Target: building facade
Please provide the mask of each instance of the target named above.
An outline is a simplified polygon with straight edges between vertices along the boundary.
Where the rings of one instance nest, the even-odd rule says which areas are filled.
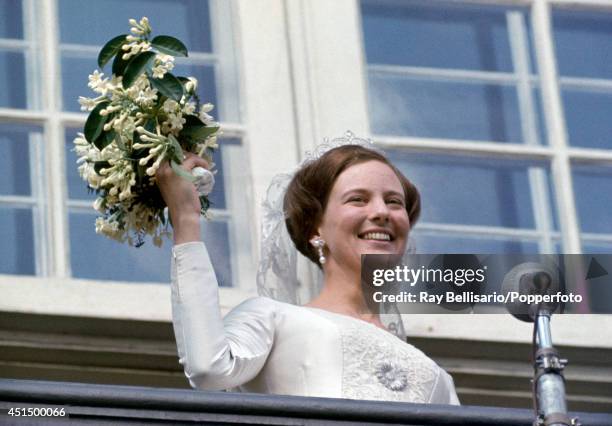
[[[1,345],[0,374],[6,376],[177,386],[183,383],[171,349],[169,277],[170,240],[159,250],[149,241],[141,248],[128,247],[95,234],[91,195],[78,175],[71,143],[87,115],[79,110],[78,96],[91,96],[86,81],[102,43],[128,30],[128,19],[149,16],[155,34],[172,34],[187,43],[190,58],[177,62],[177,73],[198,77],[201,97],[217,105],[213,113],[223,126],[217,160],[219,190],[213,194],[213,220],[203,222],[203,235],[216,268],[224,310],[256,294],[254,277],[258,259],[260,204],[272,176],[290,170],[325,137],[341,136],[347,129],[372,138],[422,191],[423,214],[412,234],[417,250],[424,253],[612,253],[612,124],[612,64],[612,0],[455,0],[451,1],[365,0],[103,0],[85,3],[75,0],[0,0],[0,312]],[[529,402],[529,367],[527,345],[531,335],[530,326],[503,314],[475,316],[405,316],[410,337],[456,375],[461,399],[468,403],[521,406]],[[578,370],[566,373],[576,384],[576,409],[609,409],[612,405],[612,367],[606,359],[612,350],[612,318],[603,314],[555,317],[554,340],[579,360]],[[600,307],[612,305],[612,290],[600,289],[588,297]],[[138,371],[138,359],[151,375]]]

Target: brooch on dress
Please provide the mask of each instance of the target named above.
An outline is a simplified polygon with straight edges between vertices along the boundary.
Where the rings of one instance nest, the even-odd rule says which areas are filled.
[[[382,361],[376,368],[376,376],[380,383],[392,391],[402,391],[408,386],[408,379],[406,370],[388,361]]]

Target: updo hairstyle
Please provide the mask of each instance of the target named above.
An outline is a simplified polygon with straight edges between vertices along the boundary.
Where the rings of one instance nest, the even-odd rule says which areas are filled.
[[[298,170],[288,186],[283,203],[286,225],[290,236],[298,250],[316,264],[320,266],[318,260],[319,256],[309,241],[316,233],[323,216],[331,190],[338,176],[345,170],[354,165],[372,160],[384,163],[394,171],[402,185],[404,193],[407,211],[411,226],[416,223],[420,214],[420,196],[417,189],[385,156],[378,152],[358,145],[345,145],[330,150],[318,159],[308,163]]]

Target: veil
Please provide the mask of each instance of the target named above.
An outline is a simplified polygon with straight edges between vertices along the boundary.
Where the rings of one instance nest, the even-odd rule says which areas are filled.
[[[383,154],[382,150],[376,147],[370,139],[356,137],[351,131],[347,131],[343,136],[331,139],[325,138],[323,143],[317,146],[314,151],[306,153],[304,160],[291,173],[277,174],[271,181],[262,204],[261,255],[256,278],[258,294],[286,303],[302,305],[308,302],[319,293],[323,285],[323,275],[320,269],[297,250],[289,234],[285,224],[285,213],[283,207],[284,196],[290,182],[296,171],[308,164],[317,160],[331,149],[346,145],[359,145]],[[380,319],[389,331],[404,340],[406,336],[400,313],[395,303],[386,303],[379,306]],[[413,240],[409,237],[406,253],[414,253]]]

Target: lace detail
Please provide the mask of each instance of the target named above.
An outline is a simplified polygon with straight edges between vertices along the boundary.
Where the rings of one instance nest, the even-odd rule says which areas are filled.
[[[343,397],[353,399],[400,401],[422,403],[428,402],[440,371],[438,366],[418,349],[400,340],[393,335],[381,329],[376,329],[368,324],[359,324],[358,320],[348,319],[339,327],[342,338],[343,358],[342,391]]]

